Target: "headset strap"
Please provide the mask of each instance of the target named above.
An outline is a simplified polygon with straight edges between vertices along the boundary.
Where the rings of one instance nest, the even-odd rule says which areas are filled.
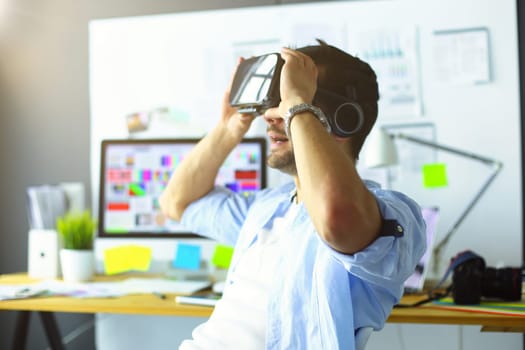
[[[457,254],[456,256],[452,258],[450,263],[444,275],[434,288],[431,291],[431,292],[436,289],[440,287],[447,279],[452,271],[458,266],[467,261],[479,258],[480,259],[482,259],[482,257],[475,253],[469,250],[467,250]]]

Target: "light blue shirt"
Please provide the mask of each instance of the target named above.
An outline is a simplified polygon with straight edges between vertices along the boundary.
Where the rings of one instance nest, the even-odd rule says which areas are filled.
[[[352,255],[343,254],[334,250],[321,240],[306,210],[302,204],[292,225],[293,229],[282,237],[281,252],[274,252],[280,257],[275,273],[275,285],[270,292],[269,298],[266,349],[354,349],[354,332],[361,327],[371,327],[377,330],[382,328],[393,307],[402,296],[404,282],[412,273],[426,249],[425,226],[419,206],[412,200],[399,192],[382,190],[373,182],[365,183],[376,198],[384,220],[393,220],[394,225],[384,225],[391,232],[386,232],[365,249]],[[260,231],[271,229],[274,219],[284,215],[291,205],[290,194],[294,189],[294,183],[289,183],[274,189],[267,189],[248,196],[239,195],[219,186],[208,195],[191,204],[185,211],[181,222],[189,230],[236,247],[229,271],[236,268],[237,263],[245,252],[257,239]]]

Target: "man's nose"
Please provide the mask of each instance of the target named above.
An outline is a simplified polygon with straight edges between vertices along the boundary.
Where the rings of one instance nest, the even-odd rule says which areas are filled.
[[[278,107],[274,107],[266,110],[263,116],[267,124],[273,125],[281,123],[285,120],[279,115],[279,111]]]

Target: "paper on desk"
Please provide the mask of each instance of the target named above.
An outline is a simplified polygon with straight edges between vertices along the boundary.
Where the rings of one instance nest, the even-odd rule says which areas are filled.
[[[60,295],[78,298],[106,298],[117,297],[125,295],[126,293],[113,286],[113,282],[109,283],[105,282],[86,282],[82,283],[78,282],[70,282],[56,281],[57,280],[51,282],[50,289],[54,295]]]
[[[171,293],[175,294],[188,295],[206,288],[210,286],[210,282],[206,281],[177,281],[159,278],[158,279],[144,278],[131,278],[121,281],[76,283],[66,282],[55,280],[48,280],[32,284],[19,285],[0,285],[0,300],[7,300],[36,297],[39,296],[66,296],[78,298],[101,298],[116,297],[131,294]]]
[[[152,293],[157,292],[162,293],[185,294],[191,294],[206,288],[212,284],[208,281],[201,281],[173,280],[158,278],[159,279],[141,278],[131,278],[122,282],[120,288],[128,294],[145,293]]]
[[[0,285],[0,301],[5,300],[22,299],[45,295],[49,293],[47,289],[37,288],[31,285]]]
[[[178,281],[159,278],[154,279],[150,278],[129,278],[121,281],[102,282],[77,283],[77,284],[58,282],[57,287],[53,290],[57,291],[57,288],[62,288],[62,294],[68,295],[74,297],[84,298],[97,297],[114,297],[132,294],[170,293],[177,294],[191,294],[210,286],[210,282],[206,281]]]
[[[484,313],[500,314],[507,315],[511,315],[525,317],[525,301],[508,302],[500,301],[481,301],[481,303],[476,305],[459,305],[455,304],[453,298],[448,297],[433,301],[432,303],[442,308],[460,311]]]
[[[18,284],[14,285],[0,285],[0,300],[6,300],[21,299],[48,296],[65,296],[81,298],[114,297],[120,296],[126,294],[110,285],[103,283],[96,282],[90,283],[73,283],[54,280],[46,280],[40,282],[22,285]]]

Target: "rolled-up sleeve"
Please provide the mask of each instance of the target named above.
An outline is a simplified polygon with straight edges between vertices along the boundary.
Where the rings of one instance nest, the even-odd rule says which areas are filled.
[[[396,220],[393,230],[402,230],[401,234],[394,232],[390,235],[384,233],[371,244],[363,250],[351,255],[342,254],[334,250],[333,254],[344,266],[350,273],[367,282],[393,290],[399,290],[405,281],[414,271],[415,267],[423,255],[426,249],[425,223],[422,216],[420,207],[411,199],[401,193],[393,191],[387,191],[371,188],[372,192],[376,197],[382,216],[384,220]]]

